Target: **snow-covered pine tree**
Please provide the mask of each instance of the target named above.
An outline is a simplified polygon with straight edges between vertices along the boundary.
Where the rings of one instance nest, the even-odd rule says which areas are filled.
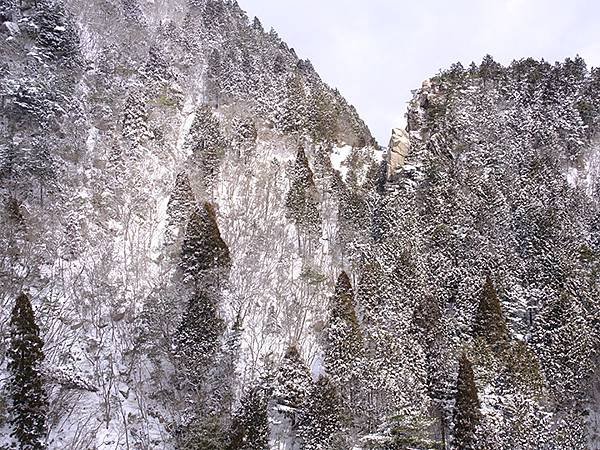
[[[306,93],[303,81],[301,75],[296,71],[287,78],[286,83],[286,94],[283,103],[283,110],[280,127],[284,132],[300,132],[304,131],[307,125],[308,110]]]
[[[303,147],[299,147],[291,172],[291,185],[286,197],[286,206],[288,218],[296,224],[299,232],[303,232],[313,236],[319,236],[321,229],[321,219],[318,207],[318,192],[315,185],[312,171]]]
[[[164,56],[163,51],[156,43],[150,46],[148,53],[148,58],[144,68],[144,73],[150,82],[161,83],[168,81],[173,77],[170,67]]]
[[[346,401],[352,402],[357,386],[363,349],[363,342],[361,329],[356,315],[352,285],[346,272],[342,271],[338,278],[334,294],[331,300],[331,307],[329,319],[323,331],[324,366],[327,374],[331,380],[340,390]]]
[[[63,1],[52,1],[40,0],[33,19],[36,25],[35,31],[36,35],[36,43],[43,51],[45,56],[68,66],[73,67],[81,63],[80,40],[76,25],[71,14],[66,10]]]
[[[222,85],[223,81],[225,81],[225,77],[222,77],[224,63],[222,60],[220,52],[216,49],[213,49],[211,53],[209,54],[207,64],[206,79],[206,101],[212,103],[218,108],[220,104]]]
[[[276,370],[274,379],[272,384],[273,388],[269,406],[269,418],[270,422],[279,424],[272,431],[271,438],[283,442],[288,442],[292,445],[299,446],[299,439],[297,435],[298,427],[298,421],[302,411],[302,407],[311,389],[312,379],[309,370],[296,345],[290,345]]]
[[[29,297],[23,292],[16,300],[10,319],[10,341],[7,353],[8,358],[9,384],[11,407],[11,415],[10,419],[13,429],[13,435],[22,450],[42,450],[46,448],[46,420],[48,405],[41,372],[41,364],[44,358],[43,343]]]
[[[256,31],[262,34],[263,32],[264,34],[264,29],[261,22],[259,18],[255,16],[253,20],[252,28]]]
[[[177,331],[173,337],[174,343],[174,357],[183,376],[183,382],[190,385],[193,390],[199,390],[208,370],[212,367],[219,344],[220,339],[225,329],[224,323],[218,313],[217,304],[213,295],[202,291],[195,294],[189,301],[187,307]]]
[[[167,215],[168,219],[166,234],[165,238],[168,243],[180,236],[180,230],[184,229],[195,208],[196,203],[195,196],[190,184],[188,176],[184,171],[177,174],[174,187],[167,205]]]
[[[489,274],[486,278],[477,311],[474,319],[473,330],[474,337],[481,340],[492,349],[499,350],[505,347],[509,338],[509,333],[505,317],[497,293]]]
[[[124,108],[124,113],[122,125],[122,134],[124,138],[135,146],[140,145],[152,138],[148,125],[148,113],[146,107],[146,103],[143,94],[133,87],[129,93]]]
[[[308,126],[316,142],[320,142],[329,143],[335,140],[338,130],[336,109],[329,92],[322,86],[318,85],[311,93],[310,98],[311,106],[309,110],[308,122]]]
[[[547,382],[548,387],[559,404],[568,404],[570,408],[574,408],[581,399],[583,383],[592,372],[591,357],[594,351],[595,342],[591,328],[584,315],[583,309],[576,297],[563,293],[548,302],[537,317],[534,326],[532,339],[533,347],[540,360],[542,371]]]
[[[231,260],[228,246],[222,239],[217,222],[215,208],[207,202],[197,207],[192,214],[187,225],[181,253],[181,266],[186,279],[193,279],[197,283],[203,282],[208,284],[226,277],[231,265]]]
[[[341,398],[335,386],[327,376],[322,376],[313,385],[303,405],[298,427],[298,435],[302,444],[302,450],[339,450],[349,448],[347,433],[347,416],[344,411]]]
[[[240,406],[233,416],[233,421],[230,436],[230,440],[227,450],[269,450],[269,431],[268,410],[269,388],[259,382],[252,386],[245,392],[241,399]]]
[[[477,389],[475,384],[474,375],[471,363],[465,354],[460,356],[456,392],[456,400],[454,416],[454,424],[452,444],[453,448],[457,450],[474,450],[479,448],[477,445],[477,431],[481,415]]]
[[[181,324],[188,323],[186,340],[193,339],[196,334],[195,354],[186,359],[198,365],[185,368],[187,374],[193,373],[197,381],[196,398],[192,397],[193,405],[193,420],[186,428],[183,436],[184,448],[195,449],[217,449],[222,450],[228,445],[230,432],[232,425],[232,410],[235,397],[237,376],[236,367],[238,362],[240,347],[241,324],[238,319],[230,330],[220,340],[225,324],[211,311],[207,310],[204,314],[196,315],[195,319],[203,323],[200,327],[196,326],[194,330],[190,330],[189,321],[192,317],[186,316]],[[179,346],[185,345],[181,339],[177,339]],[[213,325],[209,324],[212,319]]]
[[[209,373],[209,379],[205,385],[206,397],[206,409],[209,414],[220,418],[224,430],[230,429],[230,425],[237,388],[236,384],[238,375],[237,369],[240,353],[242,330],[241,318],[238,317],[231,328],[226,332],[219,350],[216,356],[214,367]]]
[[[293,410],[298,410],[302,405],[310,389],[312,381],[309,371],[296,345],[291,345],[288,348],[276,372],[272,397],[275,403]]]
[[[121,0],[123,9],[123,14],[126,19],[132,23],[139,24],[144,24],[144,16],[139,3],[139,0]]]
[[[217,175],[221,158],[224,152],[226,144],[220,129],[219,122],[214,116],[211,107],[204,105],[196,109],[195,116],[185,142],[185,148],[192,153],[192,163],[199,171],[199,178],[203,179],[207,189],[211,187],[215,176]]]

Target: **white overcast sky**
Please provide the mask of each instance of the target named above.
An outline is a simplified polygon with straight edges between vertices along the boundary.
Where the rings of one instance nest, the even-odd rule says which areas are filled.
[[[403,118],[412,89],[420,87],[422,81],[458,60],[466,66],[472,61],[479,63],[487,52],[503,64],[525,57],[543,58],[551,62],[580,54],[589,66],[600,66],[600,0],[311,0],[237,0],[250,17],[258,16],[266,30],[273,27],[301,58],[309,58],[324,81],[340,90],[367,123],[380,144],[387,145],[391,129],[404,123]]]

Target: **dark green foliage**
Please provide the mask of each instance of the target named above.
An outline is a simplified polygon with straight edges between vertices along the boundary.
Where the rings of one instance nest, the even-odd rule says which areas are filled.
[[[225,328],[223,320],[219,316],[216,303],[209,293],[199,292],[190,299],[183,317],[174,338],[174,355],[184,376],[184,381],[191,383],[193,387],[198,388],[212,364],[222,335]]]
[[[582,308],[576,298],[564,293],[555,299],[551,299],[538,316],[535,323],[532,341],[534,348],[542,363],[542,369],[549,388],[558,402],[569,404],[581,401],[584,387],[583,383],[588,379],[594,367],[591,358],[592,354],[596,352],[594,348],[595,342],[590,325],[588,324]]]
[[[79,64],[81,61],[79,36],[73,19],[67,11],[61,1],[54,1],[40,0],[39,5],[34,16],[34,21],[37,27],[35,29],[37,45],[46,50],[45,55],[49,58],[58,60],[62,63],[69,65]]]
[[[499,78],[497,77],[502,74],[503,69],[501,65],[493,60],[492,56],[488,54],[484,57],[480,66],[478,75],[486,81]]]
[[[343,450],[349,448],[346,436],[346,416],[343,410],[341,399],[335,387],[327,377],[321,376],[312,387],[303,407],[299,423],[298,433],[304,450]]]
[[[186,173],[181,172],[177,175],[174,188],[169,200],[167,208],[167,212],[169,216],[180,220],[188,217],[189,211],[190,213],[195,202],[194,194],[190,184],[189,179]]]
[[[194,120],[191,125],[188,137],[186,139],[186,148],[192,152],[195,165],[200,169],[201,175],[207,178],[211,182],[218,173],[219,163],[225,148],[225,142],[220,130],[219,122],[214,116],[210,107],[206,106],[197,108]]]
[[[177,175],[174,188],[168,202],[167,211],[169,227],[178,227],[185,224],[190,217],[195,208],[196,203],[194,194],[190,184],[188,176],[183,171]]]
[[[330,142],[335,141],[338,130],[337,119],[338,119],[334,104],[330,95],[324,88],[319,87],[311,93],[311,106],[309,110],[309,127],[316,142]]]
[[[221,81],[223,72],[223,65],[219,51],[215,49],[210,54],[208,58],[208,65],[206,74],[207,78],[207,88],[208,100],[215,103],[218,108],[220,100],[222,85]]]
[[[173,76],[168,63],[165,59],[163,52],[158,45],[155,44],[150,46],[148,53],[148,59],[145,66],[144,73],[150,81],[159,82],[165,82],[170,80]]]
[[[400,415],[392,418],[389,427],[389,441],[382,447],[386,450],[424,450],[443,449],[440,443],[431,439],[431,421],[424,417],[417,417]]]
[[[223,0],[205,0],[205,6],[202,15],[202,20],[205,27],[209,29],[212,28],[217,28],[224,24],[226,10]]]
[[[135,89],[131,89],[125,104],[124,109],[122,127],[123,125],[122,133],[124,138],[135,145],[139,145],[150,139],[152,135],[148,127],[148,115],[144,95]]]
[[[287,350],[278,368],[274,382],[273,399],[277,404],[297,409],[301,407],[309,391],[312,380],[309,371],[296,346],[292,345]]]
[[[181,253],[181,265],[185,275],[198,281],[206,272],[214,270],[221,273],[227,273],[231,265],[231,260],[228,247],[221,237],[216,218],[216,214],[213,206],[205,202],[202,206],[198,206],[192,214],[187,225]]]
[[[281,129],[286,132],[299,132],[304,130],[307,124],[308,107],[306,94],[302,78],[299,73],[296,72],[287,79],[286,84],[286,93],[283,105],[283,114],[281,118]]]
[[[477,448],[477,437],[476,435],[481,416],[480,407],[472,366],[467,356],[463,354],[460,359],[457,383],[456,400],[454,418],[454,431],[453,448],[460,450],[473,450]]]
[[[28,180],[30,190],[32,187],[31,179],[36,180],[40,185],[48,187],[52,186],[55,182],[58,170],[58,164],[56,156],[52,154],[51,150],[47,141],[43,139],[36,138],[26,147],[20,147],[10,144],[4,148],[0,147],[0,178],[16,180]]]
[[[507,343],[509,336],[507,325],[496,290],[489,276],[487,275],[476,314],[473,327],[473,333],[475,337],[481,339],[491,347],[496,349],[500,349]]]
[[[227,435],[225,430],[223,430],[220,418],[216,416],[204,415],[195,420],[182,430],[177,448],[181,450],[225,450],[227,443]]]
[[[264,33],[264,29],[258,17],[254,17],[253,22],[252,28],[258,32],[260,33]]]
[[[323,332],[324,363],[327,374],[346,396],[353,390],[351,385],[357,375],[363,348],[362,333],[356,315],[354,300],[354,295],[350,280],[346,273],[342,272],[338,278],[334,295],[331,300],[331,310],[329,319]]]
[[[310,169],[308,159],[303,148],[299,147],[295,161],[291,171],[291,185],[286,197],[287,217],[294,222],[300,230],[308,233],[312,235],[319,235],[321,227],[321,220],[318,205],[318,193],[314,182],[312,169]]]
[[[237,367],[240,355],[240,351],[242,331],[242,326],[240,318],[238,317],[231,329],[226,332],[217,356],[214,367],[210,372],[205,388],[207,399],[205,403],[205,407],[211,414],[221,418],[223,429],[229,429],[236,394],[237,380]]]
[[[122,4],[124,17],[130,22],[136,24],[143,24],[144,20],[143,13],[139,4],[139,0],[121,0]]]
[[[259,385],[255,385],[248,390],[242,397],[240,406],[234,416],[230,443],[226,450],[267,450],[269,446],[268,398],[268,393],[264,386]]]
[[[43,342],[39,335],[39,328],[36,323],[33,310],[28,296],[22,293],[17,299],[11,315],[10,324],[10,342],[7,354],[8,358],[9,388],[11,402],[11,423],[13,427],[13,434],[22,450],[41,450],[46,448],[45,442],[46,436],[46,417],[48,406],[41,372],[41,364],[44,358],[43,347]]]

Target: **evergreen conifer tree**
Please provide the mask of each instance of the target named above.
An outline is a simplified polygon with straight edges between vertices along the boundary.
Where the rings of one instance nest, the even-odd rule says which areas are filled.
[[[44,52],[46,56],[54,60],[72,67],[79,65],[82,61],[81,54],[79,33],[74,19],[65,7],[63,1],[39,1],[40,5],[36,9],[34,17],[36,25],[36,43]]]
[[[200,175],[205,178],[209,187],[218,171],[220,160],[225,148],[225,141],[220,130],[219,122],[214,116],[209,106],[201,106],[197,110],[188,135],[185,144],[186,149],[192,152],[194,163],[201,171]]]
[[[216,303],[207,292],[199,292],[190,299],[182,320],[174,337],[174,347],[175,357],[184,376],[185,381],[190,382],[194,388],[198,389],[206,374],[212,365],[219,345],[219,341],[224,331],[224,321],[219,317]]]
[[[152,135],[148,127],[148,114],[146,108],[146,104],[141,93],[134,92],[132,89],[127,99],[124,108],[123,127],[122,131],[123,137],[135,145],[139,145],[150,139]]]
[[[227,450],[268,450],[269,446],[268,400],[268,393],[264,386],[257,384],[249,389],[242,397],[240,406],[234,415],[230,442]]]
[[[29,298],[26,294],[21,294],[16,300],[10,319],[10,345],[7,352],[11,402],[13,434],[22,450],[45,450],[47,402],[40,366],[44,358],[43,344]]]
[[[317,236],[320,232],[321,226],[321,220],[318,205],[318,195],[316,187],[314,183],[313,173],[309,166],[308,159],[303,148],[299,147],[292,171],[291,176],[291,186],[286,197],[286,201],[287,215],[297,226],[301,230]]]
[[[258,17],[254,17],[252,27],[255,30],[261,33],[264,33],[264,29]]]
[[[594,351],[594,341],[591,328],[586,319],[577,299],[563,293],[550,301],[542,310],[536,319],[533,332],[532,341],[535,349],[540,358],[541,366],[551,392],[559,402],[566,402],[570,404],[575,400],[581,399],[583,383],[591,373],[593,366],[591,356]]]
[[[194,211],[196,202],[194,194],[190,184],[189,179],[186,173],[180,172],[176,178],[175,184],[167,205],[167,210],[168,224],[166,232],[167,241],[170,241],[178,236],[182,226],[184,230],[188,220]]]
[[[328,375],[347,397],[352,397],[354,379],[358,372],[358,367],[363,348],[362,334],[356,315],[353,290],[348,275],[343,271],[338,278],[334,295],[331,300],[332,305],[329,319],[323,332],[324,359],[325,369]]]
[[[292,345],[287,350],[275,373],[272,395],[269,404],[269,420],[280,424],[271,436],[277,441],[288,442],[292,445],[300,445],[298,434],[298,425],[304,403],[310,391],[312,383],[311,375],[296,346]]]
[[[453,448],[460,450],[473,450],[477,448],[477,429],[480,419],[480,405],[476,388],[472,366],[467,356],[463,354],[460,358],[457,385],[456,400],[454,418],[454,429]]]
[[[274,383],[273,399],[276,403],[290,408],[299,409],[302,405],[309,391],[312,381],[310,373],[297,348],[295,345],[291,345],[287,350],[278,368]]]
[[[307,124],[308,111],[307,100],[303,80],[299,72],[295,72],[286,80],[286,95],[283,104],[283,113],[281,119],[281,129],[286,132],[300,132],[304,130]]]
[[[205,275],[213,274],[218,277],[222,274],[227,273],[231,265],[231,260],[228,247],[221,237],[217,222],[214,207],[208,203],[204,203],[204,205],[197,207],[192,214],[187,225],[184,240],[182,246],[182,256],[181,265],[185,275],[199,282]]]
[[[509,338],[509,334],[507,325],[496,290],[489,276],[487,276],[476,314],[473,329],[474,336],[483,340],[486,344],[495,349],[501,349]]]
[[[303,407],[302,415],[300,419],[298,434],[304,450],[339,450],[348,448],[348,443],[345,434],[346,418],[344,414],[341,399],[336,388],[326,376],[321,376],[312,387]]]

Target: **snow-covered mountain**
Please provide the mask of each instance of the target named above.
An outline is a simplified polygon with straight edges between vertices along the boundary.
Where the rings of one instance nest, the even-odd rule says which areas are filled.
[[[395,130],[386,159],[355,110],[271,30],[266,33],[258,19],[250,20],[233,0],[1,0],[0,5],[0,202],[0,449],[409,449],[457,448],[524,449],[600,448],[598,393],[597,178],[600,76],[578,58],[554,65],[525,59],[503,68],[488,57],[467,70],[457,65],[425,82],[409,106],[407,130]]]

